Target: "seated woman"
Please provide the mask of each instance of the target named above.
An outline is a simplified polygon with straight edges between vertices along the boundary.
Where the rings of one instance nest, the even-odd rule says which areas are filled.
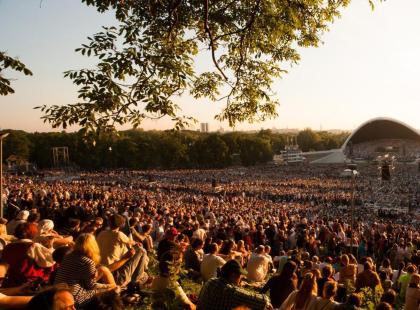
[[[292,292],[283,303],[280,308],[280,310],[304,310],[308,309],[310,304],[316,299],[317,293],[317,285],[315,276],[310,272],[305,274],[304,278],[301,285],[299,289]]]
[[[334,297],[336,296],[337,290],[337,283],[334,281],[329,281],[324,284],[323,289],[322,297],[318,297],[312,301],[309,305],[308,310],[334,310],[338,305],[338,303],[334,301]]]
[[[234,241],[229,239],[224,241],[222,246],[219,252],[219,256],[226,260],[234,259],[238,260],[241,264],[243,263],[242,258],[242,253],[236,251],[236,245]]]
[[[152,251],[154,246],[153,243],[153,239],[151,235],[150,235],[152,231],[152,226],[148,224],[146,224],[141,227],[141,231],[140,234],[143,238],[143,245],[144,249],[148,252]]]
[[[296,263],[292,261],[287,261],[282,269],[281,273],[275,275],[269,279],[262,289],[260,293],[265,293],[268,289],[270,292],[270,298],[273,308],[279,308],[289,295],[291,293],[297,289],[298,279],[296,272],[297,267]]]
[[[18,225],[15,230],[16,241],[10,243],[3,249],[2,260],[9,265],[6,278],[3,283],[3,287],[15,287],[27,282],[32,282],[36,280],[42,280],[43,282],[47,282],[54,263],[51,250],[36,242],[31,241],[38,234],[37,225],[24,222]]]
[[[64,283],[68,285],[75,299],[76,308],[82,306],[94,298],[98,293],[116,288],[115,282],[109,269],[105,267],[98,267],[100,260],[100,255],[99,248],[94,236],[91,234],[81,234],[76,240],[74,248],[72,252],[64,257],[61,265],[58,269],[55,281],[55,284]],[[101,278],[104,278],[105,284],[96,282]]]
[[[47,219],[39,221],[38,226],[39,234],[33,240],[46,246],[51,244],[55,248],[67,245],[72,245],[73,241],[73,237],[71,236],[64,237],[57,233],[54,229],[54,221]]]
[[[242,240],[240,240],[237,242],[236,251],[237,252],[241,253],[242,262],[241,263],[242,265],[246,265],[251,254],[251,253],[247,248],[244,241]]]
[[[139,223],[137,218],[136,218],[133,217],[129,219],[130,234],[131,234],[133,240],[141,244],[142,244],[145,238],[145,237],[138,232],[137,228]]]

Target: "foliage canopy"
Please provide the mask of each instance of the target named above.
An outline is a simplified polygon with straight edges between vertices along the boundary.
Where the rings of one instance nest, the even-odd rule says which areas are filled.
[[[340,9],[348,5],[350,0],[239,0],[232,1],[181,0],[81,0],[89,6],[94,6],[100,12],[112,10],[118,21],[118,26],[103,27],[101,31],[88,38],[88,42],[75,51],[98,60],[95,68],[64,72],[79,88],[79,102],[67,105],[41,106],[44,121],[51,123],[53,127],[66,127],[70,125],[79,125],[87,132],[99,129],[114,129],[114,125],[128,123],[136,128],[145,118],[160,118],[168,115],[175,123],[175,128],[181,128],[194,120],[190,117],[181,115],[174,99],[187,91],[196,98],[207,97],[214,101],[219,100],[226,102],[225,108],[215,117],[219,120],[225,120],[232,126],[239,122],[247,121],[252,122],[275,117],[278,101],[274,98],[271,87],[273,79],[282,75],[286,64],[297,63],[300,59],[298,47],[317,47],[320,43],[320,36],[340,13]],[[204,53],[213,63],[203,72],[197,72],[194,63],[197,56]]]
[[[5,77],[3,74],[6,69],[8,69],[16,71],[21,72],[25,75],[32,75],[32,72],[21,62],[17,59],[9,56],[4,52],[0,52],[0,95],[7,96],[5,95],[12,94],[15,92],[11,85],[11,79]]]
[[[221,168],[240,164],[248,166],[266,162],[272,160],[273,155],[284,149],[285,145],[295,134],[276,133],[266,129],[256,133],[243,132],[215,133],[210,134],[184,130],[180,131],[150,131],[134,130],[122,131],[117,134],[101,133],[95,144],[86,142],[82,132],[65,133],[67,132],[29,133],[23,131],[7,130],[10,134],[3,144],[3,159],[5,160],[12,155],[29,161],[35,164],[40,168],[48,168],[52,166],[52,158],[51,147],[66,146],[69,150],[70,161],[77,166],[84,169],[124,168],[133,169],[152,169],[161,168],[168,169],[191,168]],[[348,133],[336,134],[325,132],[315,132],[313,136],[316,140],[305,139],[304,143],[317,150],[322,150],[340,147],[348,136]],[[306,148],[303,143],[300,148]]]

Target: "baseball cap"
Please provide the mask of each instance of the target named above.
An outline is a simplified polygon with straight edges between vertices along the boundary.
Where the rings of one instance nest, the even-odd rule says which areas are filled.
[[[221,275],[225,275],[226,276],[230,273],[238,273],[243,275],[247,275],[248,274],[247,271],[242,268],[238,261],[234,260],[229,260],[222,266],[221,271]]]
[[[177,236],[179,233],[177,229],[173,227],[171,228],[167,231],[168,235]]]

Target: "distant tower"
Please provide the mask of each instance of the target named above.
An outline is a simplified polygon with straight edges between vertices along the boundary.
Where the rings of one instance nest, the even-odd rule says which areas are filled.
[[[209,133],[209,124],[207,123],[202,123],[200,124],[201,132],[207,133],[208,131]]]
[[[68,147],[53,147],[52,149],[53,157],[53,161],[54,167],[64,167],[68,166],[69,162],[69,160]]]

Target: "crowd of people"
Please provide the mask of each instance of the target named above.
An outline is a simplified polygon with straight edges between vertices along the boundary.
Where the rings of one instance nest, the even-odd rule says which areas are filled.
[[[381,155],[385,153],[389,153],[393,156],[395,156],[396,160],[403,161],[413,161],[417,159],[420,151],[420,143],[417,141],[405,139],[380,139],[376,141],[368,141],[360,143],[347,145],[347,147],[345,151],[347,155],[353,158],[372,160],[376,159],[378,155]]]
[[[0,243],[2,247],[0,267],[0,308],[17,307],[32,309],[122,309],[124,304],[140,304],[144,292],[152,292],[153,307],[164,310],[166,292],[172,292],[169,302],[176,302],[181,309],[352,309],[367,308],[370,301],[379,309],[419,309],[420,292],[418,268],[420,263],[419,204],[419,174],[405,167],[396,170],[391,183],[380,185],[375,167],[361,167],[359,180],[339,178],[341,166],[320,167],[300,165],[292,167],[265,167],[198,171],[118,171],[81,173],[71,178],[45,176],[41,177],[6,176],[3,195],[5,203],[4,216],[0,221]],[[392,218],[386,211],[368,212],[364,205],[382,190],[390,186],[399,198],[397,207],[408,207],[409,211]],[[195,296],[183,287],[183,278],[202,286]]]

